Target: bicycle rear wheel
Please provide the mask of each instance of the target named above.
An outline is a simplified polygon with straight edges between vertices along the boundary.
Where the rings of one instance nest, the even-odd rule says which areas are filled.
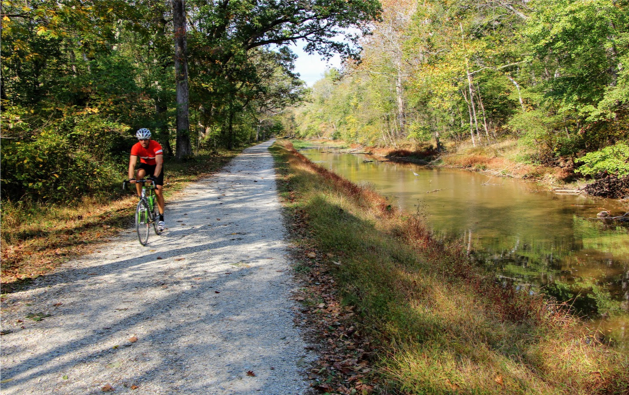
[[[145,246],[148,241],[150,221],[150,213],[148,205],[146,201],[143,199],[139,201],[136,210],[135,217],[135,221],[136,229],[140,243]]]
[[[153,227],[156,235],[160,235],[162,232],[162,230],[160,230],[158,225],[159,219],[159,211],[157,202],[155,202],[153,210]]]

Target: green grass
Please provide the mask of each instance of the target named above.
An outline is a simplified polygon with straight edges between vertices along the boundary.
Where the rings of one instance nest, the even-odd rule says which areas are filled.
[[[283,178],[280,186],[288,218],[302,217],[307,229],[295,243],[316,247],[321,256],[334,256],[340,265],[332,263],[332,258],[326,260],[327,272],[331,274],[341,303],[352,308],[356,325],[372,339],[377,357],[373,363],[373,378],[380,390],[407,393],[550,393],[565,394],[626,393],[629,389],[629,357],[604,345],[577,320],[547,301],[496,283],[492,277],[467,262],[464,252],[457,245],[443,245],[432,239],[416,216],[390,209],[385,200],[372,191],[358,187],[313,164],[290,148],[290,144],[277,145],[272,148]]]

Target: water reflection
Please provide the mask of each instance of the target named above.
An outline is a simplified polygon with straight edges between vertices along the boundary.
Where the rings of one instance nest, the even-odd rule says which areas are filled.
[[[468,249],[472,259],[495,270],[499,276],[516,280],[521,287],[529,284],[532,290],[543,288],[563,300],[580,293],[582,301],[574,306],[581,314],[621,316],[626,324],[629,308],[629,232],[627,227],[601,221],[595,215],[603,209],[618,213],[622,211],[617,201],[591,198],[575,195],[559,195],[537,188],[533,183],[452,169],[439,169],[386,162],[369,162],[367,157],[326,150],[313,149],[301,151],[310,159],[354,182],[361,184],[368,183],[398,206],[406,211],[421,213],[437,237],[461,240]]]

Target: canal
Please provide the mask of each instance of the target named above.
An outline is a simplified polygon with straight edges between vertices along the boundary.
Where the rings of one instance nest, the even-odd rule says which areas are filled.
[[[617,215],[624,213],[619,201],[571,194],[558,194],[544,189],[531,182],[454,169],[432,168],[417,165],[375,161],[369,156],[351,154],[328,148],[300,149],[309,159],[360,185],[369,185],[402,210],[422,216],[436,238],[458,241],[467,249],[472,260],[494,271],[499,278],[516,283],[519,288],[534,292],[544,292],[571,304],[574,311],[587,319],[610,338],[623,343],[626,349],[629,339],[629,227],[622,224],[597,218],[597,213],[605,210]]]

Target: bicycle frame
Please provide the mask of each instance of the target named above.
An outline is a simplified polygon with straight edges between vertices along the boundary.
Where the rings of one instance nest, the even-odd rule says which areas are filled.
[[[159,212],[157,208],[157,197],[155,191],[156,187],[153,180],[149,180],[141,179],[134,182],[142,185],[140,197],[136,210],[135,221],[139,240],[142,245],[146,245],[148,241],[149,225],[153,225],[154,230],[157,235],[161,234],[161,229],[159,229],[157,224]],[[123,189],[126,189],[126,184],[132,180],[123,181]],[[150,186],[146,184],[150,182]]]

